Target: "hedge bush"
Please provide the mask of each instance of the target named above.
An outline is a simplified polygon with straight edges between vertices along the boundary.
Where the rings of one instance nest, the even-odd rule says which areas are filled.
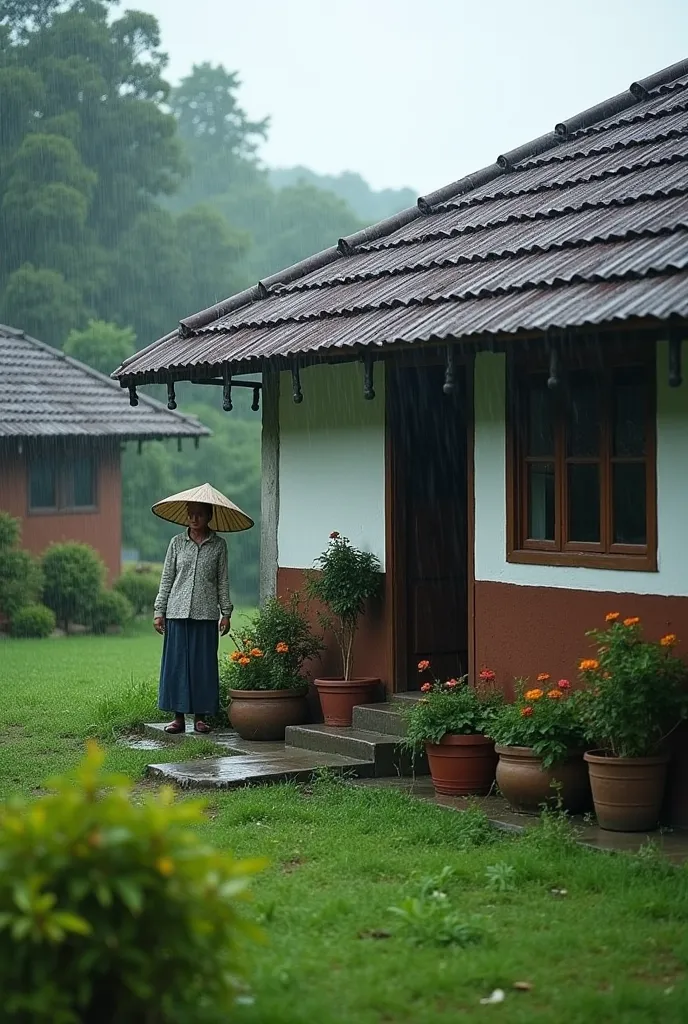
[[[131,604],[137,616],[147,614],[153,617],[153,609],[159,587],[160,573],[146,567],[137,567],[132,569],[127,569],[114,584],[114,589],[125,596]]]
[[[123,594],[113,590],[103,590],[97,597],[90,609],[88,623],[95,634],[102,634],[112,627],[123,627],[134,617],[134,611],[131,604]]]
[[[43,576],[39,563],[29,552],[17,548],[20,541],[20,521],[5,512],[0,512],[0,612],[11,620],[21,608],[40,599],[43,586]]]
[[[46,638],[52,634],[56,626],[56,619],[53,611],[43,604],[29,604],[20,609],[12,616],[10,628],[12,636],[20,638]]]
[[[120,1024],[125,1021],[159,1024],[226,1021],[233,1015],[236,988],[246,969],[246,940],[261,937],[243,909],[251,876],[264,865],[257,861],[238,861],[205,845],[193,826],[203,819],[203,803],[185,801],[177,803],[167,788],[133,803],[128,780],[103,774],[103,753],[91,744],[85,762],[69,775],[50,784],[53,792],[37,800],[24,799],[0,807],[0,986],[4,1020],[29,1024]]]
[[[44,601],[55,613],[58,623],[67,631],[71,623],[89,624],[91,611],[102,589],[105,573],[104,563],[96,551],[87,544],[72,542],[52,544],[44,554],[42,564],[45,579],[43,597]]]

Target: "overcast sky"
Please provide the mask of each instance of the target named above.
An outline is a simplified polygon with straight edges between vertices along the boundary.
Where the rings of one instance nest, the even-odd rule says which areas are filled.
[[[251,117],[271,116],[270,136],[261,153],[265,163],[276,167],[303,164],[322,174],[358,170],[374,188],[409,185],[421,195],[494,161],[497,155],[552,129],[555,123],[627,88],[630,83],[688,56],[688,0],[439,0],[128,0],[127,5],[155,13],[161,23],[163,48],[170,56],[168,76],[175,83],[196,63],[210,61],[241,72],[241,102]]]

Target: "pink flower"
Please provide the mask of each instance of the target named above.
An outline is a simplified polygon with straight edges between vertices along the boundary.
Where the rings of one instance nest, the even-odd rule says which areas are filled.
[[[458,685],[458,680],[454,678],[448,680],[445,684],[446,687],[452,689]]]
[[[430,664],[429,660],[424,659],[419,662],[417,667],[419,672],[424,672],[429,668]]]
[[[425,693],[429,692],[432,688],[432,684],[429,682],[425,682],[421,687],[421,692]]]
[[[479,679],[483,682],[491,682],[495,680],[495,671],[485,668],[480,671],[479,675]]]
[[[560,679],[557,684],[558,688],[561,690],[567,690],[571,688],[571,683],[566,679]]]

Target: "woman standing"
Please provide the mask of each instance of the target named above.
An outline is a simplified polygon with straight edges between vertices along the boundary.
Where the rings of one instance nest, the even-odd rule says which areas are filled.
[[[206,718],[219,712],[218,636],[228,633],[233,608],[229,594],[227,544],[215,531],[232,532],[249,528],[254,521],[208,484],[167,498],[153,507],[153,512],[164,519],[185,523],[188,529],[173,538],[169,544],[154,609],[154,628],[164,636],[158,704],[160,709],[174,712],[174,720],[165,728],[168,733],[185,732],[185,714],[193,714],[195,732],[210,733]]]

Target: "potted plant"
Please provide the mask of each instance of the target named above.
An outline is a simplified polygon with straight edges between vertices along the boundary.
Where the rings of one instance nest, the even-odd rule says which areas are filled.
[[[488,794],[494,783],[496,760],[494,741],[485,735],[492,717],[502,701],[502,694],[493,689],[478,690],[468,684],[468,676],[457,679],[450,679],[443,683],[433,677],[432,682],[426,681],[421,687],[422,697],[405,709],[406,733],[400,745],[415,755],[424,749],[427,754],[431,777],[436,793],[455,796]],[[417,664],[419,672],[423,674],[431,667],[426,659]],[[494,682],[494,673],[482,673],[482,683]]]
[[[382,579],[380,562],[374,554],[355,548],[347,538],[334,531],[330,536],[327,548],[315,561],[316,572],[311,573],[307,582],[307,591],[310,597],[320,602],[328,612],[320,615],[322,625],[334,633],[341,658],[342,675],[338,677],[319,678],[314,681],[319,694],[325,725],[351,726],[353,708],[357,705],[374,701],[381,681],[376,678],[353,676],[353,649],[360,618],[368,601],[379,593]]]
[[[572,814],[587,810],[590,805],[590,790],[586,767],[583,760],[584,734],[577,707],[578,695],[572,693],[570,681],[562,678],[554,685],[549,674],[541,673],[534,688],[525,680],[517,680],[516,699],[499,710],[490,724],[489,734],[495,741],[499,759],[496,772],[497,784],[504,797],[516,810],[531,813],[538,812],[542,805],[561,799],[562,806]]]
[[[239,638],[231,636],[236,650],[222,658],[220,665],[220,677],[227,688],[230,701],[229,718],[232,726],[242,738],[252,740],[275,740],[284,739],[286,725],[300,725],[307,720],[307,681],[303,672],[304,662],[318,655],[323,648],[320,638],[314,636],[306,616],[301,610],[298,595],[294,594],[287,604],[275,598],[268,600]]]
[[[668,633],[657,642],[643,639],[640,621],[636,616],[622,619],[618,612],[606,615],[606,628],[588,632],[597,645],[596,657],[583,659],[580,664],[580,675],[586,686],[581,698],[581,714],[587,738],[597,748],[586,752],[595,809],[600,828],[615,831],[643,831],[657,828],[664,790],[669,756],[666,739],[685,717],[688,710],[685,687],[688,673],[685,664],[673,655],[678,637]]]

